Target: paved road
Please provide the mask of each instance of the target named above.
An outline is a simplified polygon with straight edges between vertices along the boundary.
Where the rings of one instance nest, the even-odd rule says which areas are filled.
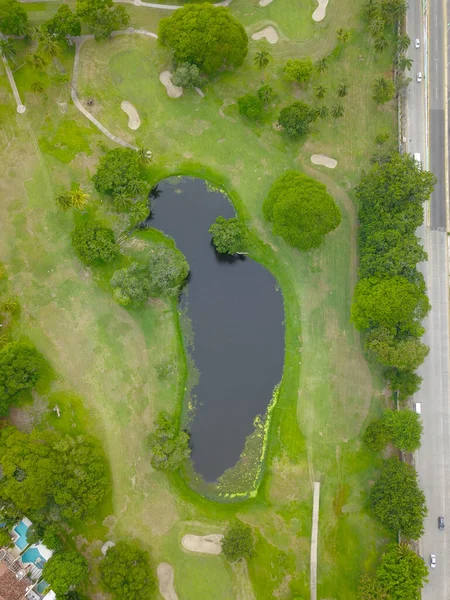
[[[445,71],[447,67],[446,44],[445,0],[428,0],[428,33],[423,29],[427,22],[423,17],[422,0],[410,0],[407,21],[408,33],[413,41],[417,36],[421,42],[420,51],[414,50],[414,43],[408,54],[415,60],[412,72],[414,80],[410,85],[407,100],[408,123],[407,150],[412,153],[420,152],[424,165],[438,176],[439,180],[431,199],[427,221],[419,233],[430,260],[421,267],[427,282],[432,309],[425,323],[426,331],[424,342],[430,346],[430,353],[420,371],[423,381],[421,389],[413,400],[421,403],[424,428],[421,447],[416,456],[416,462],[421,484],[426,496],[429,514],[425,522],[425,532],[421,542],[421,553],[427,562],[431,553],[436,554],[437,568],[430,571],[430,581],[425,587],[422,594],[422,600],[450,600],[450,556],[446,549],[450,544],[450,412],[449,389],[449,319],[446,217],[445,172]],[[447,530],[438,531],[437,520],[440,515],[446,518]],[[424,73],[424,85],[418,84],[416,80],[417,71]],[[424,62],[423,53],[428,50],[428,63]],[[428,121],[428,133],[424,126]]]

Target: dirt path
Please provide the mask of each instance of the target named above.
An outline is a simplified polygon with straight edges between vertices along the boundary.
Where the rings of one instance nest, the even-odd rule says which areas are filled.
[[[242,558],[242,560],[232,563],[231,564],[237,600],[256,600],[256,599],[248,571],[248,566],[246,560]]]

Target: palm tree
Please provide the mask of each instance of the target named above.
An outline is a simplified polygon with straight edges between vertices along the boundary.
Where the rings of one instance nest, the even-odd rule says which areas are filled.
[[[387,40],[384,36],[380,36],[375,39],[374,45],[375,53],[376,51],[379,55],[380,54],[386,49],[388,45],[388,41]]]
[[[270,85],[265,84],[258,89],[258,96],[263,103],[266,104],[273,98],[275,94],[273,89]]]
[[[411,41],[410,37],[406,34],[401,34],[397,39],[397,49],[399,53],[403,53],[407,51],[411,43]]]
[[[397,63],[397,67],[400,71],[404,71],[407,69],[409,72],[411,69],[413,64],[413,60],[403,54],[399,56]]]
[[[377,17],[370,20],[368,26],[367,26],[372,38],[375,38],[382,37],[385,27],[385,22],[381,17]]]
[[[317,99],[323,99],[326,93],[328,88],[325,86],[321,84],[319,84],[314,87],[315,93],[316,94],[314,94]]]
[[[270,56],[269,52],[266,50],[259,50],[254,57],[254,62],[257,67],[262,70],[264,68],[268,65],[271,57]]]
[[[323,57],[317,61],[315,67],[318,73],[321,74],[328,68],[328,57]]]
[[[19,306],[18,302],[14,299],[10,298],[2,303],[0,308],[2,312],[11,314],[15,314],[18,310]]]
[[[367,0],[362,9],[362,15],[365,20],[368,21],[381,15],[381,8],[380,3],[376,0]]]
[[[67,210],[72,207],[72,203],[71,198],[69,192],[65,192],[63,193],[58,195],[55,199],[57,206],[63,210]]]
[[[130,212],[135,219],[139,222],[141,222],[147,218],[149,214],[149,209],[147,203],[143,202],[137,202],[139,203],[132,204],[130,208]]]
[[[113,205],[114,203],[114,208],[119,212],[125,212],[129,210],[131,206],[131,200],[130,198],[127,194],[123,193],[118,193],[114,198]]]
[[[339,86],[337,91],[337,95],[341,98],[342,98],[348,95],[348,83],[344,82],[342,82]]]
[[[31,86],[31,90],[36,93],[42,94],[42,96],[46,99],[48,97],[44,90],[44,88],[42,84],[40,82],[36,81],[37,82],[33,82]]]
[[[337,56],[340,56],[346,43],[350,40],[350,31],[342,28],[341,28],[336,31],[336,32],[338,40],[341,46],[339,51],[339,55]]]
[[[72,207],[80,211],[81,211],[85,208],[89,201],[89,196],[80,186],[76,190],[72,190],[68,192],[71,204]]]
[[[12,60],[13,62],[16,55],[16,49],[13,43],[10,39],[0,39],[0,54],[8,61]]]
[[[328,107],[324,105],[320,105],[316,107],[315,110],[316,117],[321,117],[319,118],[323,119],[327,117],[329,113]]]
[[[141,147],[137,149],[137,152],[140,160],[142,164],[146,164],[152,160],[152,152],[142,147]]]
[[[43,54],[51,58],[53,58],[57,56],[61,53],[62,49],[61,44],[53,37],[47,33],[39,33],[39,46]]]
[[[331,115],[335,120],[344,116],[344,109],[342,105],[343,104],[338,103],[334,105],[333,105],[331,109]]]
[[[128,191],[129,191],[131,195],[136,196],[142,194],[145,190],[146,184],[143,180],[137,179],[132,179],[128,184]]]
[[[40,71],[44,69],[47,63],[43,56],[35,52],[34,53],[30,53],[26,56],[25,60],[26,64],[27,64],[34,69]]]

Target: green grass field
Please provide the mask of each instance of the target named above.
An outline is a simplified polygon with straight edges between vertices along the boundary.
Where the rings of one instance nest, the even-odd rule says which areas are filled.
[[[374,55],[353,1],[331,2],[324,23],[314,24],[310,16],[316,5],[306,0],[276,0],[264,9],[254,0],[235,0],[230,8],[251,33],[272,22],[282,34],[278,45],[251,42],[248,58],[236,73],[223,73],[205,88],[205,99],[190,91],[178,100],[169,99],[157,76],[170,65],[170,58],[151,38],[127,35],[99,44],[89,40],[83,47],[78,92],[81,100],[94,99],[92,112],[114,134],[154,151],[149,181],[180,172],[206,177],[225,187],[248,226],[264,243],[255,247],[255,256],[272,269],[283,289],[286,314],[286,357],[282,391],[273,416],[266,475],[256,499],[235,505],[223,505],[202,499],[177,478],[169,478],[151,468],[145,442],[158,409],[177,410],[184,362],[172,306],[158,301],[141,310],[124,310],[114,302],[106,284],[106,273],[84,268],[75,257],[69,238],[75,216],[57,211],[53,196],[77,181],[93,193],[91,177],[106,140],[71,104],[68,85],[23,67],[16,72],[17,85],[28,109],[24,116],[17,115],[4,72],[0,73],[0,145],[2,157],[0,254],[9,275],[9,287],[23,306],[17,334],[27,335],[49,359],[58,377],[52,384],[50,401],[61,405],[61,420],[51,413],[50,423],[67,431],[85,429],[101,440],[111,463],[113,495],[96,520],[76,526],[77,542],[90,558],[93,580],[88,592],[97,592],[96,566],[102,541],[133,536],[150,550],[153,563],[170,562],[175,570],[175,585],[180,599],[287,599],[309,595],[309,560],[313,480],[322,481],[319,541],[319,598],[354,599],[360,573],[371,568],[386,537],[366,512],[367,491],[377,469],[376,459],[359,441],[366,422],[381,409],[381,376],[363,356],[359,335],[349,323],[350,301],[357,271],[356,212],[351,191],[374,149],[374,135],[387,129],[395,139],[395,106],[377,109],[369,92],[373,78],[390,71],[390,57]],[[342,209],[342,223],[317,252],[299,253],[272,236],[260,208],[275,177],[294,167],[324,182]],[[349,83],[349,96],[342,100],[346,112],[342,120],[317,122],[306,142],[290,142],[272,127],[281,107],[298,98],[313,102],[313,85],[321,80],[329,90],[324,102],[330,107],[336,100],[336,88],[343,79]],[[258,529],[256,555],[245,565],[231,568],[221,557],[196,556],[181,550],[182,534],[220,532],[234,513]],[[315,60],[335,49],[337,28],[351,28],[352,40],[326,73],[303,90],[284,80],[282,70],[287,58],[310,56]],[[261,125],[249,124],[237,114],[236,97],[260,87],[262,79],[278,92]],[[132,25],[156,32],[158,20],[168,12],[130,6]],[[126,225],[97,198],[91,209],[120,233]],[[129,99],[140,112],[142,127],[131,133],[120,102]],[[41,22],[55,11],[56,2],[27,5],[31,19]],[[311,165],[310,154],[323,153],[338,160],[335,172]],[[273,58],[268,68],[261,73],[253,65],[254,52],[266,46]],[[167,360],[178,364],[176,381],[160,380],[157,366]],[[59,59],[70,75],[74,52],[70,48]],[[30,91],[36,79],[46,84],[47,99]],[[124,250],[136,252],[140,246],[133,237]],[[67,389],[71,396],[52,395]]]

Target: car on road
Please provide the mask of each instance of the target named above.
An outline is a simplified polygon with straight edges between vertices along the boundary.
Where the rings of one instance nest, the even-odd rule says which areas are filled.
[[[430,554],[430,564],[431,568],[435,568],[436,566],[436,558],[435,554]]]
[[[418,71],[417,76],[416,78],[418,83],[421,83],[422,81],[422,74],[423,73],[419,72]]]
[[[445,526],[444,517],[440,516],[439,518],[438,516],[438,526],[439,530],[443,530]]]
[[[415,41],[415,48],[418,49],[420,48],[420,42],[419,38],[416,38]]]

